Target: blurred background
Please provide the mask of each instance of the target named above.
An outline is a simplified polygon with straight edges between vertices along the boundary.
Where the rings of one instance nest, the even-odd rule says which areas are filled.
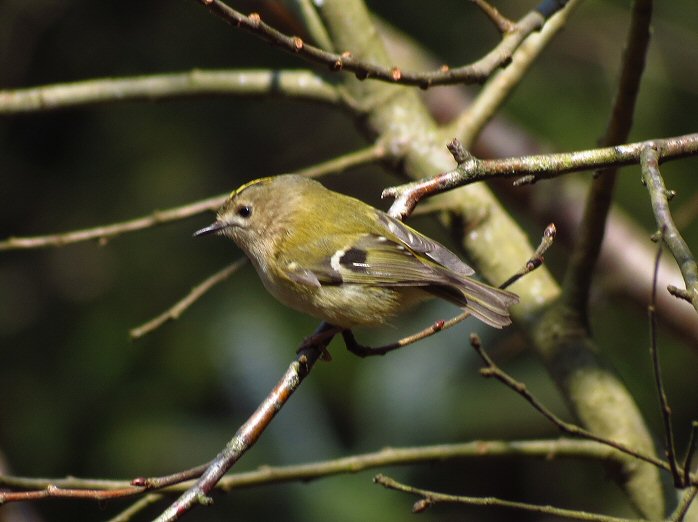
[[[191,233],[210,222],[213,215],[203,216],[116,238],[103,245],[88,243],[40,250],[0,252],[0,452],[5,472],[23,476],[128,478],[174,472],[212,459],[267,393],[292,360],[298,343],[315,328],[317,321],[288,310],[267,294],[250,266],[210,292],[179,319],[137,342],[129,341],[128,330],[165,310],[197,283],[241,255],[232,242],[211,238],[193,241]],[[0,238],[61,232],[121,221],[226,192],[256,177],[292,171],[368,145],[351,120],[333,108],[298,101],[220,97],[154,103],[132,102],[0,117]],[[332,363],[320,363],[237,470],[335,458],[386,447],[493,439],[556,437],[557,431],[508,389],[478,376],[479,363],[467,345],[468,332],[477,331],[494,357],[557,413],[568,416],[555,387],[514,327],[498,333],[470,322],[384,358],[357,360],[335,340]],[[113,1],[1,0],[0,5],[0,90],[96,78],[222,68],[303,68],[309,65],[221,22],[192,0],[128,3]],[[623,494],[595,463],[482,459],[384,469],[316,481],[264,487],[216,496],[214,507],[192,511],[187,520],[269,520],[404,520],[414,499],[373,485],[370,477],[380,471],[419,486],[456,494],[493,496],[632,516]],[[500,114],[511,146],[560,152],[594,147],[606,125],[628,21],[628,1],[586,2],[540,59]],[[698,110],[698,3],[691,0],[658,3],[652,45],[631,141],[696,132]],[[379,16],[420,43],[444,64],[472,62],[497,43],[498,35],[469,1],[403,2],[368,2]],[[661,433],[648,356],[648,326],[644,306],[615,297],[611,286],[597,285],[591,320],[599,346],[632,391],[656,435]],[[659,337],[667,389],[674,411],[678,446],[685,447],[689,422],[698,415],[695,386],[696,342],[665,327]],[[125,508],[131,500],[105,503],[52,500],[0,510],[0,520],[102,520]],[[679,192],[673,204],[685,211],[685,237],[695,251],[698,239],[691,202],[698,185],[696,158],[666,164],[662,170],[668,187]],[[383,186],[400,182],[376,166],[326,178],[323,183],[386,209],[378,197]],[[374,345],[390,341],[458,311],[435,301],[379,331],[357,331],[360,341]],[[622,170],[615,201],[650,235],[656,227],[637,167]],[[511,511],[438,506],[421,515],[423,520],[511,520]],[[504,198],[536,244],[545,225],[508,189]],[[263,2],[235,2],[242,12],[254,11],[293,34],[299,30]],[[568,238],[560,238],[546,260],[558,277],[566,266]],[[502,13],[517,19],[535,2],[495,1]],[[428,218],[414,218],[410,223],[447,243],[449,236]],[[431,96],[463,96],[458,89],[429,91]],[[145,520],[165,507],[161,503],[140,516]],[[541,519],[516,512],[517,520]]]

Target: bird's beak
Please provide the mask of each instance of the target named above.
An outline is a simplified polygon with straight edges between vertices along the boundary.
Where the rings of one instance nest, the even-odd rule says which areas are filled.
[[[193,235],[193,237],[199,237],[203,236],[217,233],[222,230],[228,227],[230,225],[222,221],[215,221],[214,223],[197,231]]]

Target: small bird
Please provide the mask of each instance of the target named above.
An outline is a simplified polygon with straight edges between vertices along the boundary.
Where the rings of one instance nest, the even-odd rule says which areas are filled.
[[[195,237],[211,234],[223,235],[233,240],[249,258],[267,290],[284,304],[342,329],[380,325],[419,302],[435,296],[451,302],[492,327],[501,328],[510,324],[509,307],[518,302],[518,295],[490,286],[471,278],[475,271],[444,246],[385,213],[357,199],[329,190],[318,182],[298,175],[282,175],[254,180],[233,191],[219,210],[215,223],[196,232]]]

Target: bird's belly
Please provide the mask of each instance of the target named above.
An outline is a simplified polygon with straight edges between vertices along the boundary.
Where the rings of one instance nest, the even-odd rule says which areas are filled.
[[[417,287],[384,287],[350,284],[300,288],[296,285],[279,285],[268,289],[278,300],[292,308],[340,327],[349,328],[357,326],[376,326],[384,323],[404,310],[410,308],[418,302],[430,298],[429,294]]]

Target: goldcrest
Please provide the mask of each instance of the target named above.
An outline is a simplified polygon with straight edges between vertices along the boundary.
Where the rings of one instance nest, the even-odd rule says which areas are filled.
[[[249,258],[267,290],[285,305],[342,328],[379,325],[419,302],[435,296],[455,304],[490,326],[501,328],[511,323],[509,308],[518,302],[517,294],[489,286],[472,278],[474,271],[447,248],[380,210],[351,197],[329,190],[318,182],[298,175],[282,175],[254,180],[235,190],[219,210],[215,223],[196,232],[195,237],[215,233],[232,239]]]

